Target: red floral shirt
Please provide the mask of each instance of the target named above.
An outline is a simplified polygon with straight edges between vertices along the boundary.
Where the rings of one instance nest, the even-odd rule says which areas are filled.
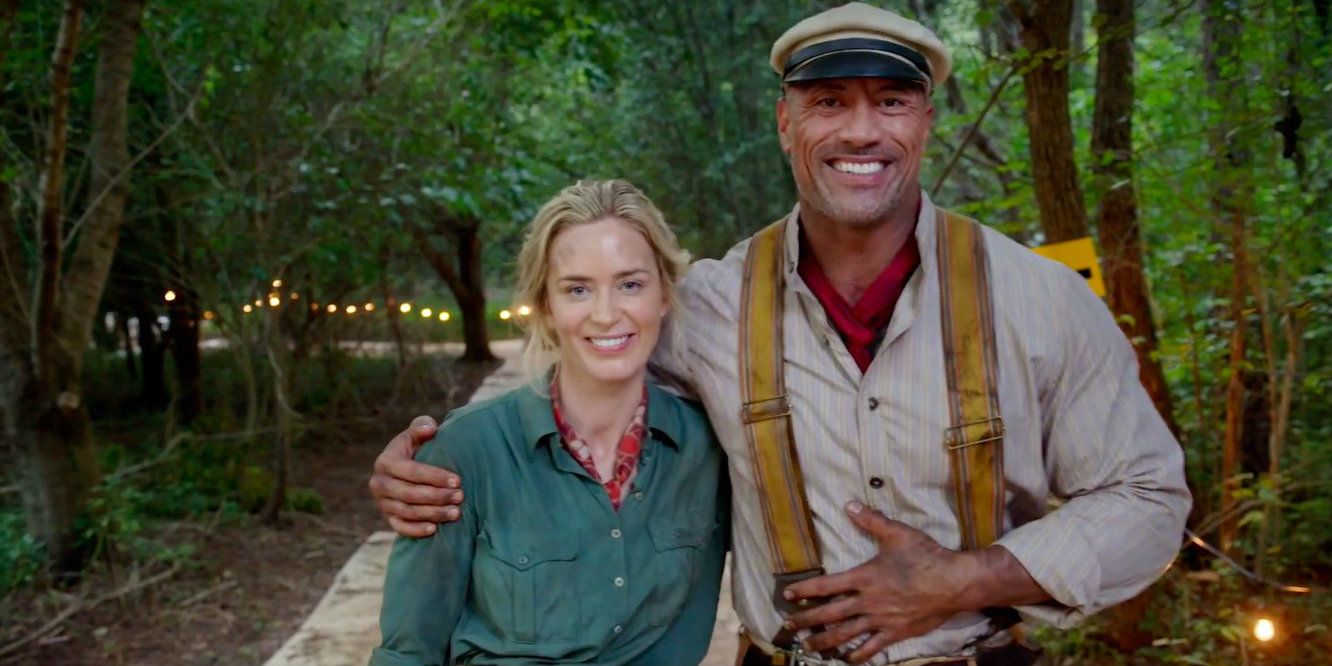
[[[600,476],[588,445],[562,416],[557,374],[551,381],[550,392],[554,419],[560,436],[566,449],[581,466],[607,491],[612,507],[618,511],[623,498],[631,488],[646,433],[645,423],[648,393],[645,384],[642,398],[625,433],[621,437],[617,449],[612,478],[604,481]]]

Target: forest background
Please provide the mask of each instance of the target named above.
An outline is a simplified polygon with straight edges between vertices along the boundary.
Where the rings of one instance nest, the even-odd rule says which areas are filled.
[[[252,557],[273,571],[320,570],[323,578],[376,521],[362,485],[374,452],[415,413],[441,414],[493,366],[488,340],[518,336],[524,311],[508,297],[521,230],[544,199],[579,177],[627,177],[650,194],[695,256],[711,257],[789,209],[795,192],[773,128],[777,83],[766,61],[771,41],[796,20],[830,3],[609,1],[0,0],[0,447],[0,661],[147,663],[162,645],[204,663],[252,663],[318,596],[290,582],[283,607],[244,606],[244,598],[267,595],[258,577],[237,583],[223,559]],[[1196,505],[1189,527],[1218,553],[1188,545],[1178,565],[1142,597],[1073,631],[1039,633],[1062,663],[1324,663],[1332,648],[1332,480],[1332,275],[1327,266],[1332,234],[1332,28],[1328,0],[902,0],[885,6],[930,25],[954,51],[955,74],[934,96],[938,116],[921,180],[933,199],[1034,246],[1092,236],[1099,250],[1108,303],[1138,350],[1144,384],[1184,446]],[[1277,637],[1264,643],[1249,634],[1259,617],[1276,621]],[[203,636],[184,649],[180,631]]]

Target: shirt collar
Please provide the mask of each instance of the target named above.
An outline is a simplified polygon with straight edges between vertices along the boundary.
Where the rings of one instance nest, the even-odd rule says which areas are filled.
[[[534,449],[554,437],[558,436],[558,429],[554,419],[550,397],[544,387],[550,382],[548,373],[535,385],[529,381],[516,391],[515,396],[525,442],[530,448]],[[656,439],[677,449],[683,436],[684,424],[674,400],[679,400],[649,381],[648,387],[647,426],[650,434]]]
[[[914,233],[920,253],[920,270],[926,275],[933,275],[935,264],[936,208],[923,188],[920,193],[921,203]],[[787,278],[788,285],[792,283],[791,279],[798,267],[800,255],[800,236],[798,224],[789,223],[799,219],[799,204],[796,204],[786,218],[787,223],[784,230],[784,273]]]

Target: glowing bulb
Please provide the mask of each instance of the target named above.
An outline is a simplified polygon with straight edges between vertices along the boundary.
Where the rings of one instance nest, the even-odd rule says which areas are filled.
[[[1276,634],[1276,629],[1274,623],[1269,618],[1260,618],[1255,623],[1253,629],[1253,633],[1256,639],[1262,642],[1267,642],[1272,640]]]
[[[300,296],[301,295],[297,292],[292,292],[290,295],[291,300],[299,300]]]
[[[326,309],[328,313],[332,314],[337,312],[337,305],[335,304],[329,304]]]
[[[428,318],[432,316],[433,312],[430,308],[425,308],[420,311],[421,316],[424,318]]]
[[[449,321],[450,317],[450,313],[446,311],[441,311],[438,316],[439,321],[444,322]]]
[[[254,307],[262,307],[263,303],[262,299],[257,299],[253,302]]]
[[[281,287],[283,283],[281,279],[276,279],[271,282],[273,288],[279,288]]]
[[[242,309],[244,313],[248,314],[252,312],[254,308],[249,304],[245,304]]]
[[[353,305],[349,305],[345,307],[345,312],[349,315],[355,314],[357,311],[357,306]]]
[[[311,311],[316,311],[319,309],[319,305],[316,303],[311,303],[310,307]]]
[[[409,313],[412,308],[411,303],[406,303],[401,304],[399,308],[400,312],[405,313]]]
[[[499,314],[499,319],[507,321],[512,317],[512,313],[506,309],[505,310],[501,310]]]
[[[209,310],[204,312],[203,316],[205,320],[213,320],[215,317],[215,313]]]
[[[272,307],[278,307],[281,302],[280,298],[274,296],[269,298],[269,305]]]
[[[371,302],[366,302],[363,309],[367,312],[373,312],[375,309],[375,305]]]
[[[164,300],[168,302],[172,302],[172,301],[176,300],[177,294],[172,290],[167,290],[164,295]]]
[[[530,307],[526,305],[520,305],[517,309],[517,314],[524,317],[530,315],[531,311]]]

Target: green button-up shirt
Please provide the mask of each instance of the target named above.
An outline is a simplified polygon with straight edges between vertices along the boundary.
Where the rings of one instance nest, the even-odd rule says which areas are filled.
[[[649,385],[647,435],[632,489],[618,512],[613,510],[606,492],[570,455],[559,441],[549,398],[525,386],[499,397],[454,411],[442,425],[438,437],[419,451],[417,460],[459,472],[466,499],[459,522],[441,525],[433,536],[417,540],[398,537],[389,562],[381,621],[382,643],[370,659],[371,666],[434,664],[633,664],[639,666],[696,664],[705,656],[714,623],[728,527],[729,496],[721,451],[702,407]]]

